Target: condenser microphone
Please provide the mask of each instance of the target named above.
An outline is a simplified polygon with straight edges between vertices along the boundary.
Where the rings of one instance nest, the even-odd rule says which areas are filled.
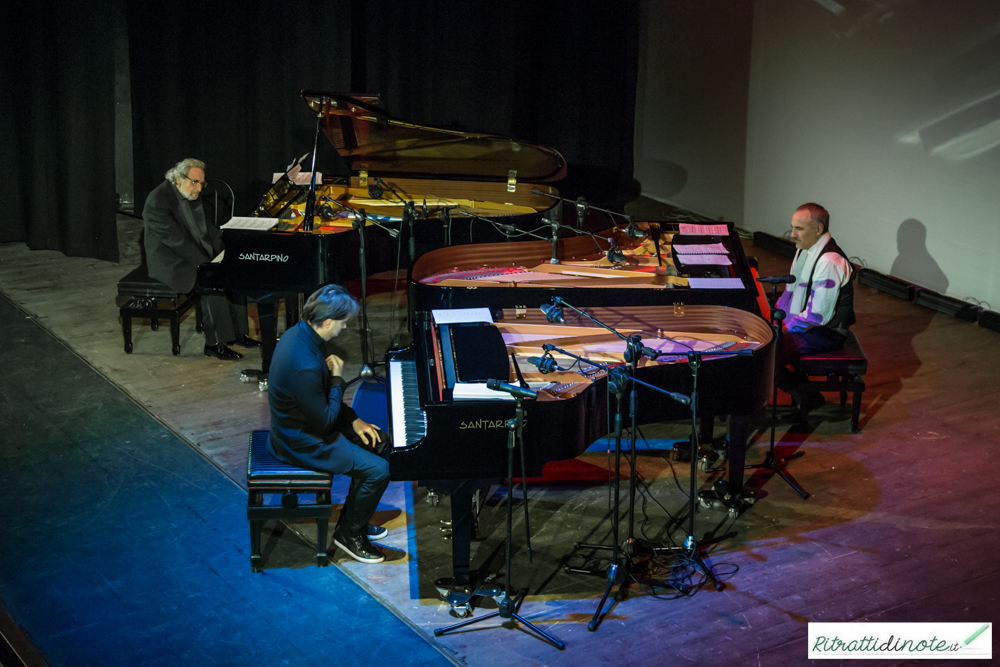
[[[564,371],[565,369],[559,366],[554,358],[547,354],[542,357],[528,357],[527,362],[536,367],[543,374],[558,371]]]
[[[760,283],[770,284],[774,285],[777,284],[794,283],[797,278],[793,275],[788,275],[784,276],[763,278],[757,278],[756,281]]]
[[[562,307],[558,305],[541,304],[540,309],[545,315],[547,321],[551,323],[561,323],[565,324]]]
[[[497,379],[488,379],[486,383],[488,389],[498,391],[502,391],[508,393],[513,396],[523,398],[537,398],[537,391],[512,385]]]

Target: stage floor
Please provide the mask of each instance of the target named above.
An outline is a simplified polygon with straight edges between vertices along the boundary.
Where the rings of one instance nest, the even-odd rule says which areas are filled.
[[[434,579],[450,574],[450,546],[440,523],[449,517],[447,498],[435,507],[426,502],[426,490],[409,483],[391,483],[375,519],[390,529],[387,564],[362,565],[330,551],[334,567],[357,583],[355,606],[370,595],[452,659],[471,665],[661,664],[674,659],[716,664],[798,665],[806,660],[808,621],[991,621],[999,589],[993,544],[998,521],[990,509],[998,494],[1000,422],[995,406],[1000,374],[997,334],[857,284],[855,330],[869,358],[860,434],[850,434],[849,415],[834,399],[814,413],[807,430],[778,421],[778,455],[805,452],[788,470],[813,497],[802,501],[781,479],[748,470],[747,487],[757,490],[758,502],[736,519],[720,508],[698,511],[696,537],[704,543],[729,535],[706,549],[707,560],[726,585],[722,593],[706,587],[687,598],[633,584],[626,600],[613,605],[597,632],[586,630],[606,584],[600,577],[566,573],[561,566],[577,542],[609,543],[608,456],[600,443],[575,461],[575,479],[530,487],[532,563],[526,561],[522,506],[515,503],[513,582],[530,590],[521,615],[568,644],[562,653],[521,628],[497,627],[495,620],[437,638],[432,630],[455,621],[434,591]],[[181,356],[171,356],[168,330],[134,325],[134,353],[123,353],[114,284],[137,264],[138,220],[121,219],[122,264],[29,251],[21,244],[0,245],[0,291],[210,466],[219,479],[244,488],[247,433],[268,426],[267,395],[239,381],[240,370],[260,364],[256,349],[236,363],[205,358],[192,316],[182,323]],[[689,466],[669,460],[667,446],[688,432],[685,424],[663,424],[641,428],[637,470],[642,481],[635,533],[652,541],[684,541]],[[265,574],[251,576],[248,562],[232,561],[245,585],[208,603],[228,606],[252,594],[255,579],[324,571],[310,564],[316,530],[308,523],[273,526],[265,540]],[[502,569],[505,506],[496,492],[483,512],[472,564],[492,572]],[[405,307],[388,292],[376,292],[369,299],[378,348],[405,342]],[[356,327],[335,341],[351,377],[360,366]],[[788,260],[747,244],[747,253],[759,258],[761,276],[787,273]],[[7,559],[26,559],[28,535],[13,535],[4,552]],[[33,634],[20,600],[4,600],[12,617]],[[213,630],[193,623],[172,629],[179,641]],[[78,613],[64,617],[64,631],[84,631],[83,598]],[[764,431],[748,453],[748,462],[761,461],[770,433]],[[673,562],[670,557],[649,563],[654,575],[666,576]],[[699,472],[697,486],[706,489],[724,473]],[[239,515],[246,496],[235,493],[225,501]],[[118,530],[141,537],[143,528],[129,521]],[[25,345],[10,336],[9,322],[2,322],[6,345]],[[327,593],[302,583],[301,595],[317,596]],[[15,507],[19,501],[0,488],[0,500]],[[40,364],[47,382],[59,383],[59,376]],[[59,591],[40,585],[40,602]],[[244,526],[234,532],[234,540],[248,540]],[[25,456],[4,444],[4,457]],[[28,424],[44,433],[46,423]]]

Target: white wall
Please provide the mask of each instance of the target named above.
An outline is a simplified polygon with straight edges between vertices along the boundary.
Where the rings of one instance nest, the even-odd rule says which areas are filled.
[[[850,255],[864,260],[869,267],[960,298],[973,297],[1000,308],[1000,1],[981,0],[758,0],[754,6],[746,162],[744,227],[780,235],[785,232],[793,209],[805,201],[816,201],[831,210],[831,232]]]
[[[752,5],[750,0],[643,0],[637,90],[635,153],[635,178],[641,183],[643,195],[675,204],[713,218],[743,222],[744,180]]]

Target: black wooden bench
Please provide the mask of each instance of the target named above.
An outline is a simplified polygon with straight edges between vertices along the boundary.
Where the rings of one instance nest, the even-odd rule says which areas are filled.
[[[252,572],[262,571],[261,534],[263,522],[269,519],[315,519],[317,524],[317,566],[327,566],[326,545],[328,528],[331,511],[332,475],[291,466],[276,460],[267,449],[268,431],[260,430],[251,432],[248,453],[248,498],[247,515],[250,525]],[[281,494],[281,504],[264,505],[264,495]],[[298,494],[313,494],[314,503],[300,503]]]
[[[854,433],[861,432],[859,423],[861,404],[861,398],[865,388],[864,376],[867,369],[867,359],[859,342],[853,331],[848,331],[848,336],[843,349],[824,353],[803,356],[798,365],[800,373],[809,377],[808,382],[801,383],[801,387],[806,390],[827,391],[839,391],[841,407],[845,405],[848,391],[852,393],[852,413],[851,426]]]
[[[174,356],[180,355],[180,321],[191,308],[196,308],[196,329],[199,334],[203,331],[199,296],[195,294],[178,294],[162,283],[149,277],[146,264],[142,264],[117,282],[119,296],[128,297],[128,301],[120,307],[120,313],[125,352],[130,355],[133,351],[132,336],[132,318],[149,319],[152,331],[158,330],[160,319],[169,319],[172,344],[172,352]]]

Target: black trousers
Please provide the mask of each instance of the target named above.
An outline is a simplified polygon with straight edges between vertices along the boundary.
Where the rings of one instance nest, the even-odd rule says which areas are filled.
[[[801,402],[802,397],[799,388],[799,383],[805,380],[798,372],[797,366],[799,361],[803,356],[842,349],[846,340],[846,335],[837,330],[822,326],[812,328],[802,332],[783,332],[781,347],[778,351],[778,375],[776,379],[778,388],[792,396],[797,402]]]
[[[227,296],[217,293],[202,293],[201,298],[202,318],[205,336],[206,344],[211,346],[228,343],[236,339],[238,335],[245,334],[249,331],[246,298],[230,300]]]
[[[373,516],[389,482],[389,468],[388,459],[391,445],[387,434],[379,430],[381,441],[377,444],[374,452],[369,448],[361,443],[360,437],[353,433],[349,440],[354,456],[353,468],[345,474],[351,477],[351,482],[335,532],[345,536],[356,536],[362,534]]]

